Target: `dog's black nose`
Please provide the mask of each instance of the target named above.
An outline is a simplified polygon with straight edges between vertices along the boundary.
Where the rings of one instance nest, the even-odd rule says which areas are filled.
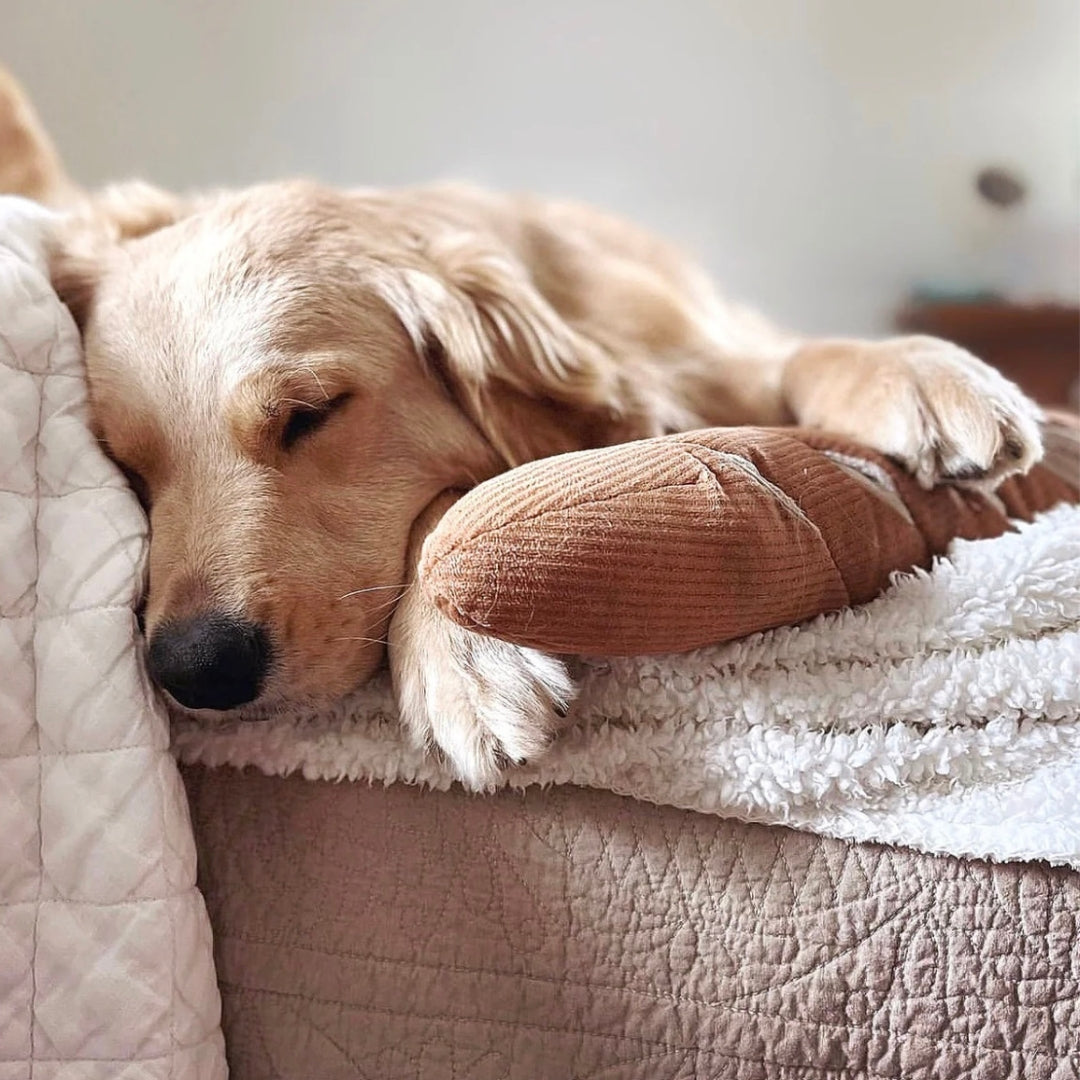
[[[252,701],[258,696],[270,662],[270,645],[266,632],[259,626],[223,613],[210,613],[183,620],[165,622],[154,631],[149,643],[147,662],[151,678],[180,704],[186,708],[228,710]]]

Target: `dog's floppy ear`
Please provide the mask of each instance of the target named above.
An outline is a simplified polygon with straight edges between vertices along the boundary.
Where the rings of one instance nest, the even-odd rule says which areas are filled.
[[[615,441],[623,436],[623,429],[635,427],[633,392],[607,351],[569,325],[534,285],[522,264],[466,234],[424,245],[425,267],[404,270],[381,282],[380,292],[391,302],[433,375],[442,381],[457,402],[509,466],[535,458]]]
[[[92,306],[97,284],[125,241],[137,239],[175,222],[187,212],[185,201],[139,180],[110,186],[97,193],[87,196],[78,208],[57,226],[50,254],[50,272],[54,289],[71,311],[80,329],[84,327]]]
[[[80,193],[65,171],[59,154],[36,112],[25,90],[10,72],[0,65],[0,193],[20,195],[54,208],[67,207],[79,200]]]

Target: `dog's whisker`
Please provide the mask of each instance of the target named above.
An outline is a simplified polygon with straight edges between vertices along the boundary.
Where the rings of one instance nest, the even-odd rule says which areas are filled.
[[[369,630],[383,622],[385,616],[382,614],[396,602],[396,598],[392,602],[384,604],[372,609],[370,613],[373,617],[370,621],[370,625],[364,629]]]
[[[376,638],[361,636],[344,636],[329,639],[335,641],[348,641],[370,643],[375,644],[388,645],[388,641],[385,637],[381,638]]]
[[[405,591],[412,587],[412,582],[392,585],[377,585],[351,591],[339,597],[338,600],[342,601],[349,598],[376,591],[382,591],[394,589]]]
[[[365,628],[365,632],[369,632],[376,626],[383,622],[385,617],[382,613],[397,603],[397,597],[390,601],[372,609],[370,613],[373,617]]]
[[[369,632],[385,622],[385,618],[379,613],[384,609],[377,609],[372,613],[374,617],[373,617],[365,627],[363,628],[365,632]],[[384,608],[390,606],[384,604]]]

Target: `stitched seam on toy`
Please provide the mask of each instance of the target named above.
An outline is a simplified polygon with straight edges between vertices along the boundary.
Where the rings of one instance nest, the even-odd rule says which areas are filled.
[[[827,539],[818,525],[809,518],[799,504],[786,492],[762,474],[755,464],[747,458],[735,453],[716,450],[706,451],[721,458],[723,462],[738,469],[758,483],[775,502],[791,516],[809,528],[818,539],[835,573],[837,582],[842,587],[846,605],[851,603],[851,595],[846,580],[839,567],[828,544]],[[720,479],[706,460],[694,452],[698,447],[688,446],[687,453],[706,468],[713,483],[722,488]]]
[[[837,467],[853,480],[903,518],[913,529],[917,527],[909,509],[903,501],[890,476],[880,467],[871,462],[861,462],[868,467],[880,471],[880,480],[875,474],[860,468],[860,459],[830,451],[823,451],[824,455]]]
[[[756,482],[784,509],[792,516],[820,534],[818,527],[807,516],[805,512],[791,496],[762,474],[755,464],[744,456],[733,452],[716,450],[687,446],[684,452],[704,467],[711,481],[715,486],[722,487],[722,482],[709,461],[696,451],[705,452],[721,459],[722,463],[733,467]]]

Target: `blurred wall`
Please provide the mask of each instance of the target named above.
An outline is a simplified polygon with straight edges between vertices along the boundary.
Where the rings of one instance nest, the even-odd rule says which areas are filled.
[[[598,200],[664,230],[698,253],[729,289],[797,328],[818,332],[881,329],[914,279],[1017,284],[1029,291],[1075,292],[1080,189],[1080,3],[1067,0],[519,0],[0,0],[0,55],[28,85],[77,178],[92,183],[137,173],[171,187],[241,182],[301,172],[344,183],[396,184],[452,175]],[[1033,195],[1020,214],[1005,216],[981,209],[971,192],[972,174],[988,162],[1015,165],[1030,179]]]

